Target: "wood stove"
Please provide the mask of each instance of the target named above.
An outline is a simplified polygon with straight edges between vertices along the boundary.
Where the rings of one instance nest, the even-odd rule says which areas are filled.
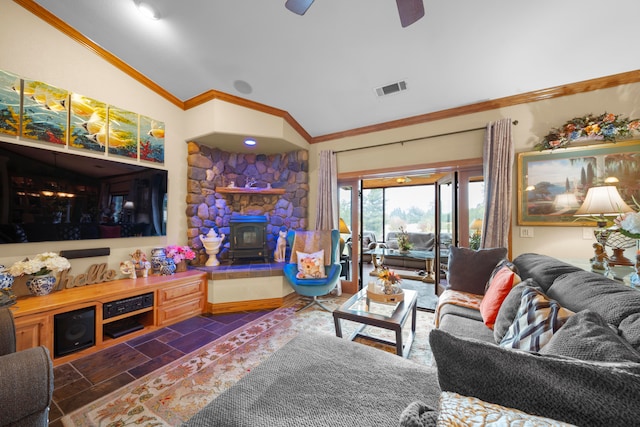
[[[229,256],[232,262],[241,258],[263,258],[265,262],[268,262],[268,252],[266,238],[266,232],[267,220],[266,216],[260,215],[239,215],[233,216],[230,220],[230,245]]]

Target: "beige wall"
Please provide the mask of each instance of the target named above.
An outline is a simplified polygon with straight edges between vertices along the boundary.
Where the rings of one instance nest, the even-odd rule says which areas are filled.
[[[591,113],[596,114],[607,112],[618,114],[631,118],[640,118],[640,84],[631,84],[618,87],[490,111],[393,130],[343,139],[312,145],[310,153],[311,170],[310,179],[311,192],[316,193],[317,181],[318,154],[320,150],[341,150],[399,141],[481,127],[492,121],[508,117],[519,122],[512,128],[516,152],[533,151],[533,146],[553,128],[560,126],[571,118]],[[484,130],[435,138],[376,148],[337,154],[339,173],[435,163],[482,157]],[[582,227],[534,227],[534,238],[520,238],[516,207],[514,199],[513,232],[513,256],[527,252],[538,252],[565,259],[585,260],[593,255],[592,244],[594,238],[584,239]],[[317,194],[310,193],[311,213],[315,213]],[[315,224],[315,218],[310,218],[310,224]],[[514,161],[514,178],[517,165]],[[518,191],[515,182],[514,195]]]
[[[186,225],[184,220],[186,177],[186,154],[184,112],[59,31],[50,26],[10,0],[0,0],[0,7],[3,24],[0,28],[0,69],[14,73],[22,77],[39,80],[164,122],[166,129],[165,150],[166,168],[169,172],[169,221],[166,237],[155,237],[85,241],[0,245],[0,264],[9,265],[15,261],[45,251],[53,251],[99,247],[111,247],[111,256],[72,260],[72,274],[83,273],[88,265],[99,262],[108,262],[110,268],[117,268],[120,261],[127,259],[132,249],[140,248],[145,250],[170,243],[186,241]],[[15,138],[1,138],[15,141]]]
[[[0,68],[27,78],[37,79],[165,122],[166,130],[165,150],[166,168],[169,172],[169,220],[167,236],[94,241],[0,245],[0,264],[7,264],[46,250],[77,249],[104,246],[112,247],[112,255],[106,259],[94,258],[72,261],[74,275],[84,271],[87,265],[97,262],[108,262],[113,269],[135,248],[146,250],[156,246],[186,242],[185,198],[186,194],[186,140],[212,131],[220,113],[232,120],[228,125],[239,131],[245,124],[252,133],[277,134],[283,133],[288,140],[305,144],[289,126],[266,115],[234,106],[226,108],[216,101],[186,112],[176,107],[65,35],[47,24],[10,0],[0,0],[3,22],[0,28]],[[640,83],[609,89],[412,126],[405,128],[310,145],[310,224],[314,224],[317,195],[318,154],[320,150],[337,150],[367,146],[484,126],[487,122],[507,117],[520,121],[512,130],[517,152],[532,150],[533,145],[552,128],[575,116],[591,113],[598,114],[605,111],[632,117],[640,117]],[[477,131],[404,144],[339,154],[338,165],[340,172],[397,167],[481,157],[483,131]],[[534,238],[520,239],[514,213],[513,254],[534,251],[565,258],[588,258],[591,254],[591,241],[583,240],[581,227],[534,227]],[[267,127],[256,129],[257,123]]]

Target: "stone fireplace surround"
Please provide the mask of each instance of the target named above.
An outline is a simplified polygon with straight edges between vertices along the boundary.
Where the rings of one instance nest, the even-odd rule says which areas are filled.
[[[280,229],[307,229],[308,191],[308,151],[304,150],[271,155],[230,153],[193,142],[188,142],[188,172],[186,209],[188,245],[196,251],[198,257],[191,263],[201,265],[206,262],[207,256],[199,236],[208,233],[211,228],[226,236],[218,256],[221,261],[229,259],[229,245],[230,221],[232,216],[241,215],[264,215],[267,219],[266,243],[271,259]],[[242,188],[252,180],[256,182],[251,193],[230,193],[228,187],[232,181],[236,187]],[[283,194],[266,194],[268,185],[273,189],[285,190]],[[217,189],[225,188],[225,192],[218,192]]]

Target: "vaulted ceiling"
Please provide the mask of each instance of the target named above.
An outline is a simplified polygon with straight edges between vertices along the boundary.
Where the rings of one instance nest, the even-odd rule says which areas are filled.
[[[497,0],[460,0],[440,1],[424,0],[425,17],[406,28],[401,27],[395,0],[316,0],[302,17],[284,8],[285,1],[245,0],[144,0],[158,10],[161,19],[148,21],[137,11],[133,0],[88,1],[84,0],[14,0],[22,5],[37,4],[157,85],[174,102],[188,106],[212,90],[284,112],[299,126],[311,141],[353,130],[512,96],[640,69],[640,57],[636,52],[640,3],[636,0],[620,0],[606,5],[598,0],[529,1]],[[379,97],[374,88],[405,80],[405,91]]]

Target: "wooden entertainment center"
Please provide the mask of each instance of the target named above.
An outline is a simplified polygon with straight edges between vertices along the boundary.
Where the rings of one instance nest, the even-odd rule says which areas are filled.
[[[148,278],[122,279],[63,290],[44,296],[31,296],[19,298],[16,304],[11,308],[15,319],[17,350],[43,345],[48,348],[55,366],[119,343],[151,331],[203,313],[205,309],[207,296],[207,281],[205,272],[195,271],[188,271],[168,276],[149,276]],[[95,326],[94,343],[86,348],[61,355],[56,355],[55,326],[56,316],[61,317],[84,309],[91,312]],[[136,325],[132,333],[124,330],[114,334],[112,326],[127,323]],[[117,314],[120,309],[124,314]]]

